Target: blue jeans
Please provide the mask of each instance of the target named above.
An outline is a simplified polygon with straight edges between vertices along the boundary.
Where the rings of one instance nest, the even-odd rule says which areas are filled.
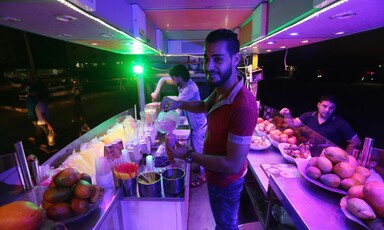
[[[217,187],[211,184],[207,184],[208,188],[210,204],[216,224],[216,230],[238,230],[238,212],[240,204],[240,198],[242,189],[243,191],[244,178],[239,179],[228,186],[224,188]]]

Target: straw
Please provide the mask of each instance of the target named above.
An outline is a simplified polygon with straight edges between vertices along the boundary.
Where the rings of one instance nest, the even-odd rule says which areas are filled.
[[[138,178],[137,177],[137,181],[142,184],[151,184],[155,182],[156,182],[156,173],[154,172],[147,172],[140,175],[142,176]]]

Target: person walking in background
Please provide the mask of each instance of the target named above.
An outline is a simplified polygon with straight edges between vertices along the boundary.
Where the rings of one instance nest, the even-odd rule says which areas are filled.
[[[27,138],[32,143],[36,143],[37,131],[38,128],[37,123],[37,118],[35,110],[35,108],[37,104],[37,95],[36,97],[37,88],[36,84],[31,84],[27,89],[28,94],[26,99],[27,115],[28,119],[30,120],[33,125],[34,129],[34,133],[33,136]]]
[[[319,100],[317,104],[317,111],[313,111],[307,112],[296,118],[293,118],[289,109],[285,108],[281,109],[280,114],[283,115],[287,124],[292,127],[297,127],[303,124],[307,126],[327,139],[342,148],[348,153],[352,154],[354,148],[355,148],[361,144],[361,141],[357,134],[350,125],[350,124],[340,117],[335,114],[335,112],[337,105],[337,98],[333,95],[322,95]]]
[[[55,139],[48,139],[53,137],[54,138],[56,134],[50,119],[47,102],[48,96],[48,92],[45,86],[44,85],[40,85],[37,92],[37,99],[38,101],[35,110],[37,118],[38,134],[37,142],[36,143],[38,147],[42,150],[48,153],[52,151],[51,147],[55,145]]]
[[[174,97],[175,100],[190,101],[201,101],[199,90],[195,82],[190,78],[190,74],[188,70],[183,64],[178,64],[173,66],[169,69],[169,73],[170,77],[164,77],[160,79],[157,86],[155,91],[151,94],[153,100],[156,100],[159,94],[161,87],[164,83],[176,85],[178,88],[179,93],[177,97]],[[206,131],[206,122],[207,122],[205,113],[195,113],[187,111],[184,111],[186,117],[191,131],[189,139],[191,146],[195,152],[202,153],[203,151],[204,139]],[[195,187],[205,183],[204,168],[196,164],[191,170],[197,172],[198,175],[194,178],[191,179],[191,186]]]
[[[81,96],[78,94],[77,93],[74,97],[73,110],[72,123],[74,123],[74,124],[77,129],[79,133],[79,136],[82,136],[85,132],[89,131],[89,128],[85,120],[84,116],[84,112],[82,104]]]
[[[236,33],[226,29],[220,29],[210,32],[205,40],[204,53],[204,68],[207,82],[214,87],[213,93],[203,101],[177,101],[165,96],[160,107],[166,111],[179,108],[191,112],[208,112],[207,119],[207,131],[204,142],[203,155],[192,150],[177,142],[175,147],[170,147],[167,140],[167,154],[184,159],[188,162],[196,162],[205,168],[210,204],[216,224],[216,229],[238,229],[238,212],[240,204],[240,198],[248,165],[247,156],[254,131],[257,122],[258,112],[256,97],[244,86],[244,78],[238,75],[237,67],[241,60],[239,49],[240,45]]]

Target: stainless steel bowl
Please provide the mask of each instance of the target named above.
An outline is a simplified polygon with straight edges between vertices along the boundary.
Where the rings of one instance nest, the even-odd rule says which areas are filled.
[[[160,174],[156,172],[148,172],[151,173],[154,178],[149,183],[146,179],[146,173],[140,175],[137,179],[139,189],[139,193],[140,197],[160,197],[162,196],[161,185],[161,174]]]
[[[179,168],[167,168],[169,169],[165,169],[162,173],[162,176],[164,191],[166,193],[175,195],[181,193],[185,188],[185,172],[183,169]]]

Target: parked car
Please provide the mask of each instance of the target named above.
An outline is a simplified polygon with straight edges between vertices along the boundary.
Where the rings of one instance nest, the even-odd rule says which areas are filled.
[[[57,78],[53,79],[50,79],[42,82],[46,85],[50,97],[56,97],[68,95],[74,95],[79,94],[82,90],[82,86],[79,81],[79,79],[73,78]],[[28,85],[25,89],[19,92],[19,99],[22,100],[26,100],[26,98],[28,94]]]

